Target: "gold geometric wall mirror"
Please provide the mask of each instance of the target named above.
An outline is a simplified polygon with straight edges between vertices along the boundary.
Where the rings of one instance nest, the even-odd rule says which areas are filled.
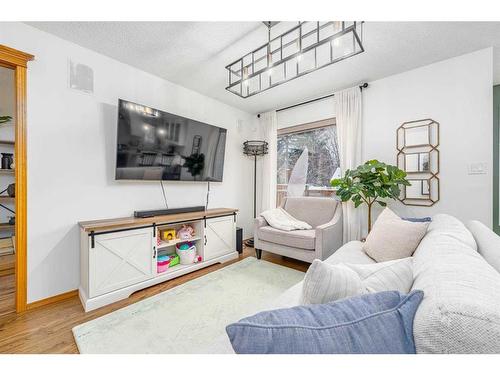
[[[408,174],[407,178],[411,185],[403,187],[400,197],[401,202],[406,205],[419,206],[431,206],[438,202],[440,197],[439,178],[439,123],[430,119],[412,121],[403,123],[397,130],[397,166]]]

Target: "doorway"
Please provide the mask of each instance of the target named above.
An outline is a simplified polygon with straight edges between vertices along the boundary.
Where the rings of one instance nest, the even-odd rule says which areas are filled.
[[[27,307],[27,193],[26,142],[26,119],[27,65],[34,57],[28,54],[0,44],[0,151],[1,155],[0,162],[0,316],[25,311]]]
[[[0,317],[12,313],[16,311],[15,300],[15,248],[14,244],[15,234],[15,213],[14,209],[15,197],[15,192],[14,177],[15,166],[13,158],[14,154],[15,136],[15,117],[16,109],[15,86],[15,70],[9,67],[0,66],[0,183]]]

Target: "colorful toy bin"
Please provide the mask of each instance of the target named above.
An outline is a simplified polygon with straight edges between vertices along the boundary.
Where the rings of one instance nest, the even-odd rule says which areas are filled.
[[[176,252],[179,256],[181,265],[186,265],[194,263],[196,258],[196,247],[193,242],[185,242],[183,243],[178,243],[176,246]]]
[[[157,273],[162,273],[166,271],[169,267],[171,260],[170,261],[170,256],[166,255],[162,255],[157,257]]]
[[[169,268],[170,268],[179,264],[179,256],[177,254],[173,253],[174,254],[168,254],[170,257],[170,261]]]

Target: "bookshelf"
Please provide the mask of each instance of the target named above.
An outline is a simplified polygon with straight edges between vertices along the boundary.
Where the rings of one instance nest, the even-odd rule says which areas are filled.
[[[8,204],[6,205],[11,205],[15,204],[15,198],[7,195],[0,195],[0,204],[3,205]],[[7,222],[4,223],[0,222],[0,232],[9,232],[13,233],[15,229],[15,225],[10,224]],[[15,169],[4,169],[0,168],[0,176],[8,176],[15,177]],[[0,146],[7,147],[15,147],[15,142],[10,140],[0,139]],[[4,181],[2,181],[2,185],[0,186],[1,190],[0,191],[7,187],[8,183],[4,186]],[[7,207],[0,207],[5,210],[7,210]],[[0,237],[2,237],[2,234],[0,234]],[[10,214],[14,215],[13,213]]]

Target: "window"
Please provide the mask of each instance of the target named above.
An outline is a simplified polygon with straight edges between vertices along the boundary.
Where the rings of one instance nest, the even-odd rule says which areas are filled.
[[[338,149],[336,139],[335,119],[329,119],[278,130],[277,163],[277,205],[281,204],[282,199],[286,196],[287,185],[290,175],[297,160],[306,146],[308,148],[309,156],[306,191],[305,195],[328,196],[333,195],[333,190],[330,185],[330,181],[335,171],[339,166],[339,162]]]

